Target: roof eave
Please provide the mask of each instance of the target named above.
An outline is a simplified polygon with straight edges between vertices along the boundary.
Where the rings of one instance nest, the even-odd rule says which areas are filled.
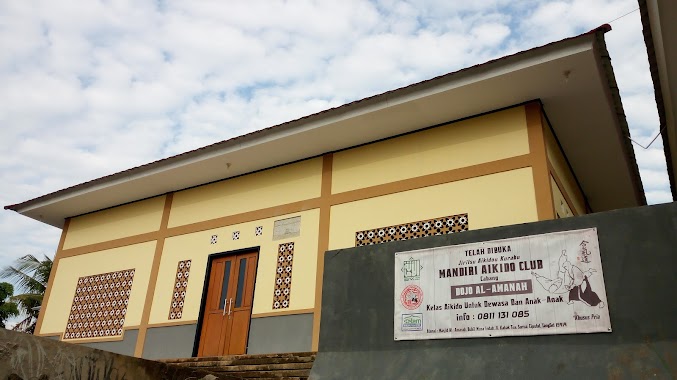
[[[634,188],[636,199],[639,205],[646,205],[647,203],[638,166],[631,141],[629,128],[622,103],[619,89],[615,77],[609,53],[607,49],[603,34],[597,33],[595,40],[595,47],[601,68],[607,81],[609,93],[616,115],[615,121],[616,121],[618,133],[618,139],[625,154],[628,159],[626,161],[627,169],[631,176]]]
[[[673,157],[673,151],[676,147],[671,146],[670,141],[670,133],[677,133],[677,128],[673,126],[673,131],[669,131],[670,128],[665,106],[664,91],[669,91],[668,87],[664,89],[661,83],[661,77],[652,28],[652,24],[648,4],[646,0],[638,0],[640,12],[640,16],[643,28],[643,35],[647,51],[651,77],[652,79],[660,126],[659,125],[660,132],[663,142],[663,148],[666,160],[667,171],[673,200],[677,200],[677,184],[675,176],[677,169],[675,162],[677,157]],[[663,5],[667,5],[666,1]]]

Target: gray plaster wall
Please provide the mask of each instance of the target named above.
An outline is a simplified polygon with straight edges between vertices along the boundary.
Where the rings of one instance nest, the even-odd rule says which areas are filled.
[[[82,345],[92,348],[111,352],[123,355],[133,356],[134,354],[136,344],[138,335],[138,330],[134,329],[124,330],[123,341],[102,342],[98,342],[84,343]]]
[[[183,325],[166,327],[156,327],[147,329],[142,357],[148,359],[188,358],[192,356],[192,352],[196,333],[196,324]]]
[[[253,318],[251,321],[247,353],[252,354],[283,353],[288,352],[304,352],[311,351],[312,341],[313,314],[299,314],[295,315],[278,316],[259,318]]]
[[[311,379],[512,379],[533,378],[562,379],[597,379],[676,378],[677,372],[677,203],[628,209],[557,220],[496,228],[327,252],[325,256],[321,328],[318,355],[311,373]],[[393,341],[394,295],[394,253],[403,251],[585,228],[597,227],[609,310],[613,329],[611,333],[413,341]]]

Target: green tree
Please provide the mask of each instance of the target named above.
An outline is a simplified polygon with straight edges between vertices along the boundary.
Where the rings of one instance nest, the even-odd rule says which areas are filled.
[[[7,319],[13,317],[18,316],[20,313],[18,309],[17,304],[8,299],[12,297],[14,289],[12,284],[5,282],[0,282],[0,328],[5,328]]]
[[[26,332],[33,333],[34,331],[46,287],[52,267],[52,260],[46,256],[41,260],[32,255],[26,255],[16,260],[14,265],[10,265],[0,270],[0,278],[10,280],[17,286],[19,294],[10,298],[17,306],[24,318],[14,329]]]

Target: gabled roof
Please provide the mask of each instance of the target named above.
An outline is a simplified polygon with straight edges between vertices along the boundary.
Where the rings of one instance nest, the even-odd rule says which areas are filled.
[[[291,162],[483,113],[533,100],[540,100],[594,212],[646,204],[632,148],[627,137],[629,133],[603,37],[610,27],[605,25],[590,32],[504,57],[274,126],[67,188],[17,204],[4,207],[45,223],[60,227],[66,218]]]

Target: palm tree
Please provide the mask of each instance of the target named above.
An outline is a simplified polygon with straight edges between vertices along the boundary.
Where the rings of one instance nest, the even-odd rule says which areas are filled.
[[[52,260],[45,255],[41,261],[34,256],[29,254],[22,257],[16,260],[14,265],[8,266],[0,270],[0,278],[6,279],[14,282],[17,286],[19,294],[11,297],[11,300],[17,304],[20,311],[26,317],[13,328],[13,329],[30,333],[34,332],[35,327],[52,266]]]

